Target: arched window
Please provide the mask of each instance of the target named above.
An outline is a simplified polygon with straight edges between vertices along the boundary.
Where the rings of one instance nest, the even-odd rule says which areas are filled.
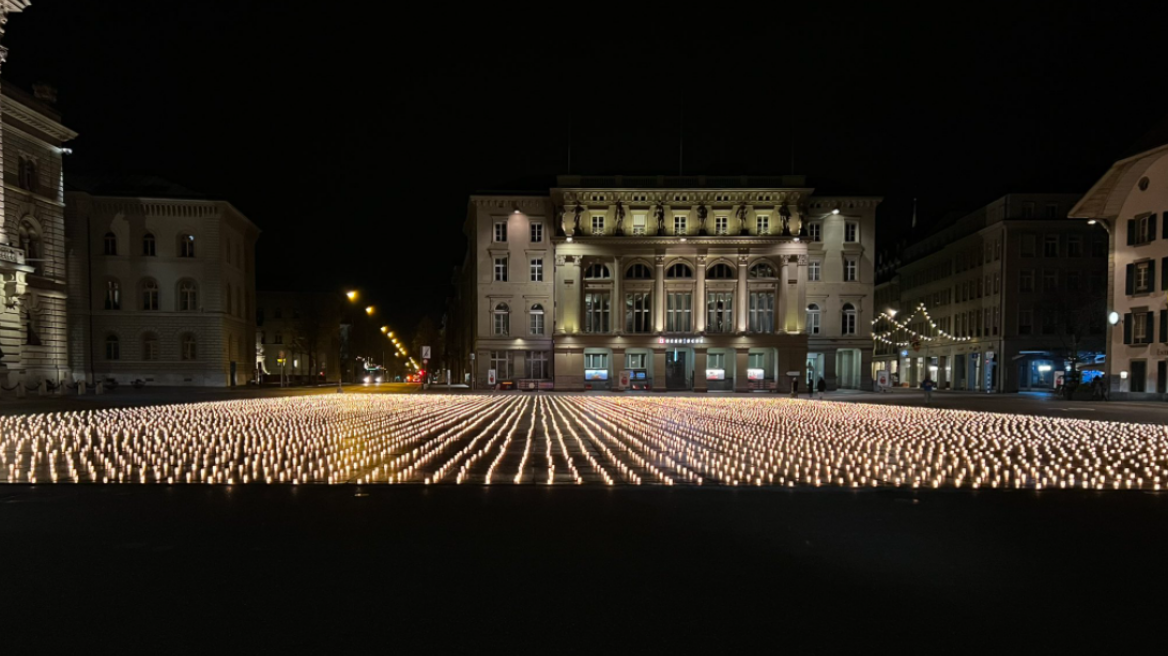
[[[147,278],[142,281],[141,289],[142,297],[142,310],[151,311],[155,311],[159,309],[159,286],[156,280],[152,278]]]
[[[651,270],[647,265],[640,263],[635,263],[626,270],[625,278],[630,279],[645,280],[652,279],[653,275]]]
[[[681,263],[675,263],[669,267],[666,273],[666,278],[677,279],[688,279],[693,277],[693,271],[687,264]]]
[[[107,232],[104,237],[104,254],[108,256],[117,256],[117,238],[115,234],[111,232]]]
[[[183,335],[181,338],[181,359],[187,361],[192,361],[197,359],[197,344],[195,336],[189,333]]]
[[[748,275],[752,278],[775,278],[776,274],[775,269],[768,263],[764,262],[760,262],[751,267]]]
[[[231,314],[233,310],[232,291],[230,284],[224,284],[225,298],[225,309],[226,313]]]
[[[589,266],[585,272],[584,279],[590,280],[609,279],[611,276],[610,272],[607,266],[598,263],[594,263]]]
[[[178,298],[178,311],[196,311],[198,308],[198,289],[196,283],[190,280],[184,280],[179,283]]]
[[[184,257],[191,258],[195,257],[195,237],[188,233],[179,234],[178,241],[178,253],[180,257]]]
[[[820,322],[821,312],[819,306],[813,303],[807,306],[807,314],[806,327],[808,335],[815,335],[820,334],[821,330],[821,320]]]
[[[545,312],[541,304],[534,304],[530,311],[530,331],[532,335],[543,335],[545,324]]]
[[[120,360],[120,344],[117,336],[111,334],[106,337],[105,344],[105,355],[107,360]]]
[[[707,272],[707,279],[735,279],[735,272],[728,264],[720,263],[709,268]]]
[[[509,307],[504,303],[499,303],[494,307],[493,318],[493,335],[505,336],[509,334]]]
[[[148,232],[143,236],[142,247],[142,256],[156,256],[156,241],[154,235]]]
[[[37,167],[36,162],[32,159],[22,155],[19,160],[18,167],[18,186],[28,191],[37,192],[38,182]]]
[[[856,328],[857,314],[856,310],[852,304],[846,302],[842,309],[842,334],[847,335],[852,335],[856,334]]]
[[[120,282],[116,279],[111,278],[106,280],[106,286],[104,304],[104,309],[109,310],[120,310]]]
[[[27,263],[35,269],[39,275],[43,269],[41,259],[41,239],[39,233],[33,224],[29,220],[24,220],[20,223],[18,235],[20,248],[24,250]]]
[[[158,338],[156,334],[152,333],[146,333],[142,339],[142,359],[149,361],[158,360],[160,351]]]

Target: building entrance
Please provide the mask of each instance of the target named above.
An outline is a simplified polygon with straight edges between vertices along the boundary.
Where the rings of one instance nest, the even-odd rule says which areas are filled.
[[[688,352],[680,349],[668,351],[666,355],[666,390],[686,390],[690,389],[689,375]]]

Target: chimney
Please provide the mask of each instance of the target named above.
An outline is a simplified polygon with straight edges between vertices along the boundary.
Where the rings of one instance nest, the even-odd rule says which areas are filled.
[[[56,87],[50,84],[42,82],[38,82],[33,85],[33,91],[35,99],[50,105],[55,104],[57,100],[57,91]]]

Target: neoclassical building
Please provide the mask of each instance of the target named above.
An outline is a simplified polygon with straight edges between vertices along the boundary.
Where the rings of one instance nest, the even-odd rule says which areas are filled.
[[[70,363],[76,377],[92,381],[113,378],[124,384],[138,378],[159,385],[225,386],[244,383],[255,374],[255,245],[260,230],[228,202],[202,199],[198,194],[149,175],[114,179],[71,177],[66,208],[66,234],[68,243]]]
[[[869,388],[875,212],[879,197],[817,196],[801,176],[764,177],[562,176],[547,196],[472,196],[466,231],[471,247],[462,269],[463,306],[474,329],[467,337],[477,383],[485,386],[492,370],[497,380],[515,380],[521,386],[550,386],[567,390],[612,388],[626,371],[633,389],[726,391],[789,390],[791,375],[813,383],[822,377],[829,387]]]
[[[68,377],[66,325],[66,273],[62,168],[63,145],[78,135],[60,123],[61,117],[52,106],[52,92],[48,88],[33,96],[5,82],[0,94],[3,182],[0,192],[0,214],[3,218],[0,242],[0,384],[11,385],[20,380],[30,387],[45,379],[57,381]]]

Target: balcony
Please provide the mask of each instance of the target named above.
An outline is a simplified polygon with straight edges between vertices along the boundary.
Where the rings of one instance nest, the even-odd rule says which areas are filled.
[[[25,265],[25,254],[23,249],[17,248],[4,244],[0,244],[0,263],[5,263],[19,265]]]

